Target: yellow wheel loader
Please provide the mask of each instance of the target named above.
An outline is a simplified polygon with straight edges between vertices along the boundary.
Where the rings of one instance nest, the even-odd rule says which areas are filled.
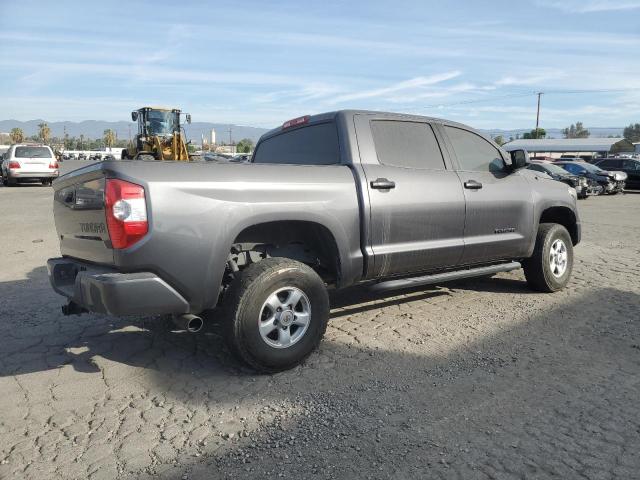
[[[198,159],[198,157],[189,154],[184,132],[180,123],[181,110],[177,109],[169,109],[153,107],[144,107],[132,112],[131,117],[133,121],[138,123],[138,132],[133,141],[129,144],[128,148],[122,151],[122,159],[159,160],[189,161]],[[191,114],[184,114],[187,123],[191,123]]]

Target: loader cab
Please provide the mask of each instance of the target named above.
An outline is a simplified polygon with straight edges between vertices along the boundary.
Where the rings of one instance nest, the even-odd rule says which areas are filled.
[[[180,110],[176,109],[169,110],[145,107],[132,112],[132,120],[138,122],[138,134],[143,137],[158,136],[171,136],[175,133],[180,131]]]

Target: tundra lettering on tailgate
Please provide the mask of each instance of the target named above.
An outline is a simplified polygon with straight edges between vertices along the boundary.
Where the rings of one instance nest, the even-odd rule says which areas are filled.
[[[80,223],[81,232],[85,233],[102,234],[106,232],[106,228],[104,223],[87,222],[89,223]]]

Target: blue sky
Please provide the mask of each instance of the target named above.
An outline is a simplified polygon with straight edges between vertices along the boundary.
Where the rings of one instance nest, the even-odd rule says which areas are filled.
[[[541,126],[562,127],[581,119],[587,126],[621,126],[640,121],[640,0],[420,1],[230,1],[192,2],[188,1],[120,2],[0,0],[0,119],[95,120],[126,120],[131,110],[146,104],[175,106],[192,113],[194,121],[226,122],[263,127],[275,126],[292,117],[344,108],[387,110],[451,118],[479,128],[527,128],[535,125],[535,96],[530,93],[543,90]],[[559,93],[578,90],[626,90],[613,92]]]

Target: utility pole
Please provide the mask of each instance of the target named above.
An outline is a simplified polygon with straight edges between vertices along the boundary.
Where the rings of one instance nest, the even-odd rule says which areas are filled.
[[[229,145],[232,145],[232,127],[230,126],[228,131],[229,135]]]
[[[541,96],[544,92],[537,92],[537,112],[536,121],[535,134],[535,138],[538,139],[539,131],[539,124],[540,106]]]

